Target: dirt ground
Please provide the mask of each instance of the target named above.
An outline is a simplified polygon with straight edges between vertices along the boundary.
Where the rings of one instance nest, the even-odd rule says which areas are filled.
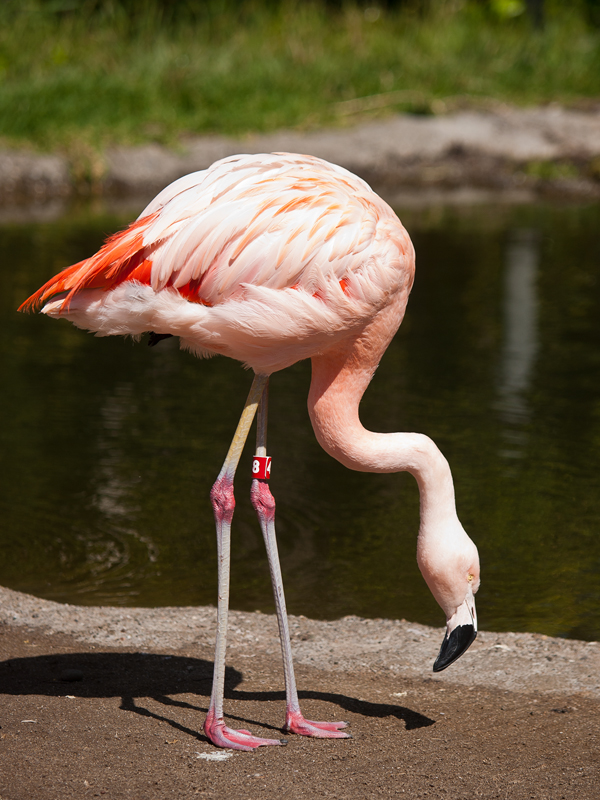
[[[105,609],[64,606],[0,588],[0,800],[64,800],[87,797],[128,798],[226,798],[230,800],[328,797],[343,800],[388,797],[549,799],[599,797],[600,727],[599,645],[528,634],[481,634],[470,652],[446,672],[434,676],[430,669],[443,631],[401,621],[347,619],[328,623],[293,617],[291,626],[302,709],[308,718],[349,721],[353,740],[318,740],[289,735],[286,747],[263,747],[251,753],[218,750],[208,743],[201,730],[211,686],[214,609]],[[246,727],[260,735],[278,739],[284,713],[284,698],[274,619],[266,614],[232,613],[225,708],[231,726]]]

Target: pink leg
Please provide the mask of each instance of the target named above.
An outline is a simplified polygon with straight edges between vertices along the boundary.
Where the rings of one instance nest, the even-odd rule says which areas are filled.
[[[233,480],[240,456],[256,411],[257,404],[267,380],[266,376],[257,375],[254,379],[242,416],[222,469],[211,491],[211,495],[217,531],[218,565],[218,593],[217,630],[214,665],[213,684],[208,713],[204,725],[204,730],[208,738],[217,746],[242,750],[250,750],[263,745],[276,745],[285,744],[285,740],[267,739],[256,737],[246,730],[236,731],[225,726],[223,708],[227,624],[228,618],[230,562],[230,532],[235,503],[233,489]]]
[[[321,738],[352,738],[350,734],[340,731],[348,725],[344,722],[318,722],[304,719],[300,710],[293,666],[288,620],[275,531],[275,501],[266,480],[254,479],[252,483],[251,492],[252,503],[258,516],[266,547],[276,606],[283,660],[286,692],[286,718],[284,731]],[[259,407],[257,430],[257,446],[256,455],[266,456],[266,432],[268,393],[268,384],[264,390]]]

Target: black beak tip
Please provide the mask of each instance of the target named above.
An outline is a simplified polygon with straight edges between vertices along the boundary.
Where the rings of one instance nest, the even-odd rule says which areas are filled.
[[[457,660],[460,656],[464,654],[476,638],[477,632],[474,625],[460,625],[451,632],[449,636],[446,634],[442,643],[440,651],[433,666],[433,672],[439,672],[445,669]]]

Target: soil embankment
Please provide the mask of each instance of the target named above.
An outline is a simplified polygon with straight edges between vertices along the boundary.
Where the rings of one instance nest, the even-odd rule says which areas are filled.
[[[523,200],[544,194],[562,197],[600,198],[600,109],[576,110],[555,106],[521,109],[499,105],[490,110],[465,110],[438,116],[397,115],[381,121],[363,122],[351,127],[307,132],[289,131],[250,136],[240,140],[217,136],[187,138],[176,152],[157,144],[112,149],[86,163],[60,154],[42,155],[19,151],[0,151],[0,203],[67,197],[79,193],[96,193],[108,195],[151,195],[177,177],[207,167],[217,159],[240,152],[266,152],[287,151],[311,154],[339,163],[390,194],[399,191],[403,201],[413,188],[425,189],[471,199],[473,190],[492,193],[492,197]]]

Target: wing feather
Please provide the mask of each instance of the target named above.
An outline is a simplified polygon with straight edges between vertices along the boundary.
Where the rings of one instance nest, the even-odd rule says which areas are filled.
[[[367,303],[370,293],[367,280],[384,281],[382,275],[372,267],[378,252],[393,265],[407,246],[399,221],[391,209],[359,178],[339,167],[312,157],[280,154],[235,156],[216,162],[211,168],[183,177],[161,191],[129,228],[111,238],[95,256],[63,271],[26,302],[31,307],[65,292],[64,305],[83,288],[111,290],[126,280],[148,284],[158,293],[170,287],[192,302],[213,306],[243,296],[249,286],[281,290],[291,288],[321,297],[355,293]]]

